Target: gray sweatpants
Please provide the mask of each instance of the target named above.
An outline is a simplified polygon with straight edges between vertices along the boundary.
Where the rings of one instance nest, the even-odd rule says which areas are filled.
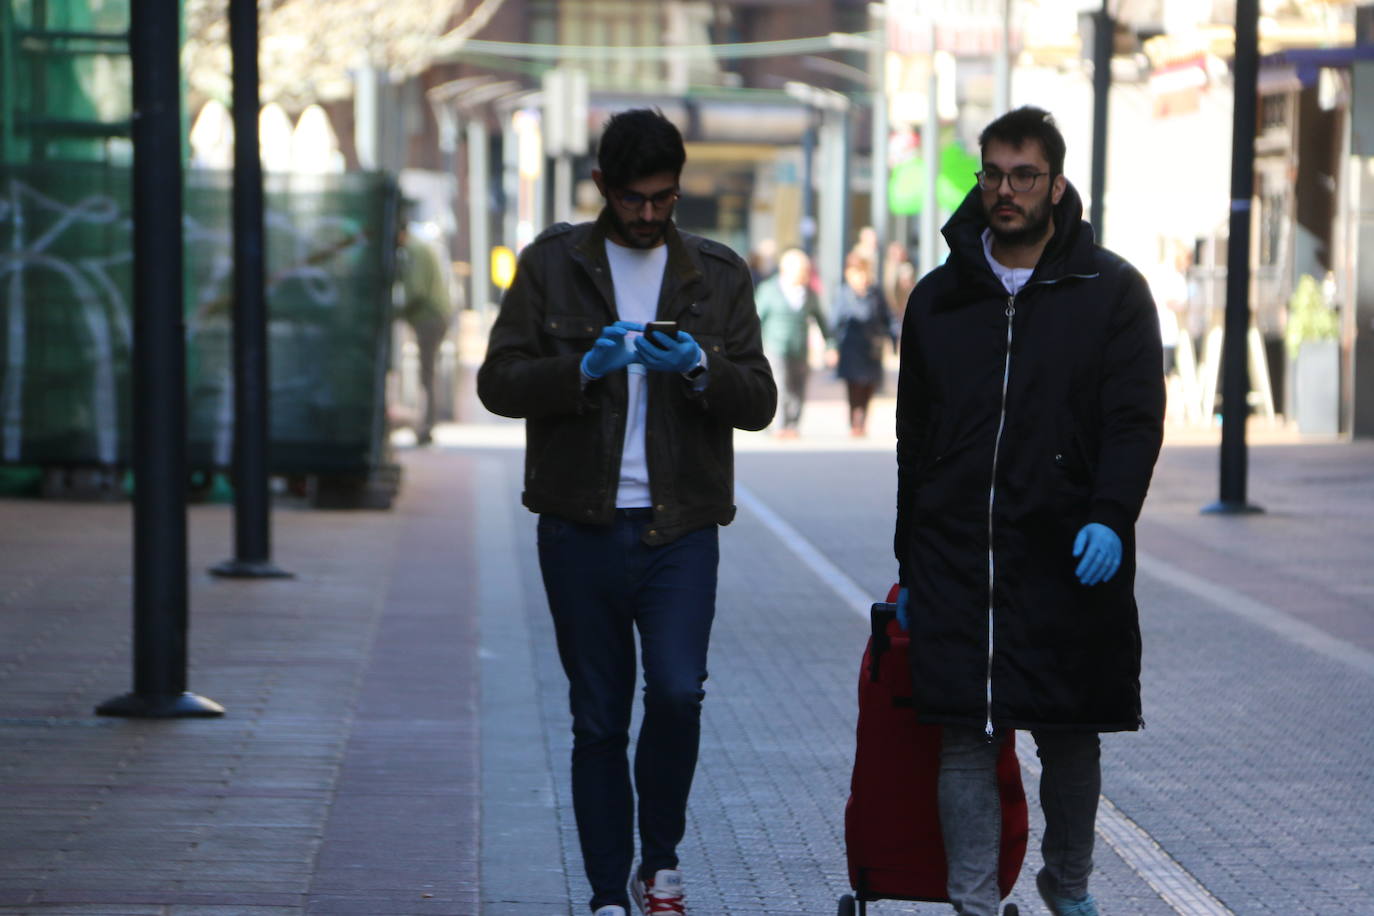
[[[948,893],[957,913],[967,916],[996,916],[1001,901],[996,879],[1000,844],[1001,814],[996,765],[1001,736],[990,742],[982,729],[946,726],[943,730],[939,786],[939,810],[948,863]],[[1045,867],[1060,892],[1076,898],[1086,894],[1093,863],[1094,830],[1101,781],[1099,735],[1091,732],[1033,731],[1042,768],[1039,797],[1046,824],[1041,848]]]

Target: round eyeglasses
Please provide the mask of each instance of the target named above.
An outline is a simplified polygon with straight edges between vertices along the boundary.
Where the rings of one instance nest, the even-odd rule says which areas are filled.
[[[1033,190],[1039,178],[1051,174],[1047,172],[1038,172],[1028,168],[1019,168],[1006,172],[993,168],[986,168],[974,174],[981,189],[988,191],[996,191],[1000,189],[1004,179],[1008,181],[1013,192],[1022,193]]]

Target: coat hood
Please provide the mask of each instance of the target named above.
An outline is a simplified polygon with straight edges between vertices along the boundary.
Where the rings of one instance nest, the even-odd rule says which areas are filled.
[[[1058,276],[1067,273],[1089,273],[1093,271],[1092,254],[1095,247],[1095,237],[1091,225],[1083,220],[1083,202],[1072,182],[1066,182],[1065,192],[1052,211],[1055,230],[1036,267],[1036,275],[1043,277]],[[980,188],[975,184],[959,207],[942,228],[942,233],[951,250],[950,262],[963,269],[987,269],[982,244],[982,234],[989,224],[982,202]]]

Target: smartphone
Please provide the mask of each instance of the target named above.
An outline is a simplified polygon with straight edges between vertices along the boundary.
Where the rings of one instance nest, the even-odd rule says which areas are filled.
[[[649,337],[650,343],[656,346],[660,346],[657,340],[650,336],[655,330],[662,333],[669,339],[675,341],[678,329],[676,321],[651,321],[645,324],[644,334]]]

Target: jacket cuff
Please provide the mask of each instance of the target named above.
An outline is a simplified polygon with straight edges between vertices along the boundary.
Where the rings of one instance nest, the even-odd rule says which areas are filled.
[[[1115,503],[1104,501],[1095,501],[1091,506],[1088,519],[1089,523],[1096,522],[1107,526],[1124,541],[1133,528],[1134,518],[1122,507]]]

